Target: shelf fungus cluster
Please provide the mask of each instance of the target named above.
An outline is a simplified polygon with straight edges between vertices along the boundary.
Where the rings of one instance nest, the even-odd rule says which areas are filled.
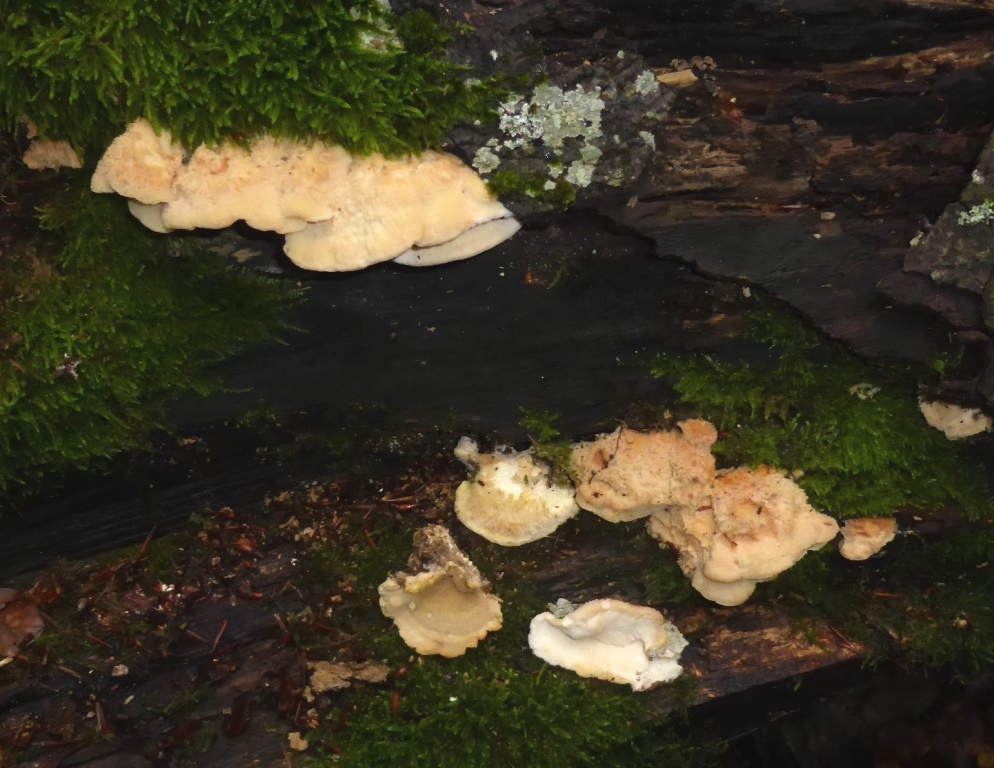
[[[848,560],[859,561],[866,560],[879,552],[896,537],[898,530],[897,522],[892,518],[863,518],[849,520],[844,523],[841,531],[842,538],[839,544],[839,550],[842,556]]]
[[[549,466],[535,458],[532,452],[499,451],[481,455],[475,442],[464,437],[456,447],[455,455],[474,470],[476,475],[456,488],[455,509],[458,519],[468,528],[492,542],[505,546],[516,546],[532,542],[548,535],[579,511],[571,488],[558,487],[552,482]]]
[[[678,422],[676,430],[637,431],[623,427],[572,447],[569,470],[576,484],[574,507],[567,489],[550,487],[548,469],[528,451],[480,454],[474,442],[464,438],[456,449],[457,456],[478,470],[476,476],[460,485],[456,497],[456,514],[467,527],[493,542],[507,546],[528,543],[551,533],[580,507],[614,524],[647,518],[649,531],[664,546],[673,546],[679,553],[679,563],[695,589],[709,600],[725,606],[740,605],[752,595],[758,582],[773,578],[837,536],[840,528],[834,519],[812,509],[803,490],[785,474],[768,467],[717,470],[711,449],[718,436],[713,425],[699,418]],[[865,549],[869,543],[843,545],[843,553]],[[858,526],[852,526],[850,536],[858,536]]]
[[[157,133],[149,122],[139,119],[110,145],[96,167],[90,186],[95,193],[117,193],[128,198],[130,210],[144,225],[155,231],[225,228],[242,219],[251,227],[286,235],[285,252],[294,263],[306,269],[321,271],[353,270],[389,260],[408,266],[428,266],[471,257],[495,246],[512,236],[520,226],[503,205],[491,198],[484,182],[473,170],[449,154],[430,152],[391,160],[377,154],[357,158],[340,147],[320,143],[290,142],[263,135],[247,146],[226,144],[213,148],[202,145],[188,154],[167,132]]]
[[[451,658],[463,655],[470,648],[475,647],[489,632],[499,630],[502,625],[501,601],[490,593],[490,584],[469,559],[457,546],[446,527],[430,524],[414,533],[414,551],[408,563],[409,572],[396,572],[379,586],[380,606],[384,615],[393,620],[404,642],[418,653],[425,655],[440,655]]]
[[[975,436],[992,430],[992,419],[977,408],[967,408],[956,404],[923,400],[919,402],[919,408],[927,422],[930,426],[943,432],[948,440],[960,440]]]
[[[674,680],[683,672],[678,660],[687,642],[673,624],[667,621],[661,613],[651,608],[633,605],[616,599],[599,599],[576,607],[562,599],[550,611],[535,616],[531,621],[528,642],[533,652],[547,663],[573,670],[579,675],[632,686],[633,691],[643,691]]]
[[[710,449],[717,438],[716,430],[709,422],[693,419],[678,423],[678,431],[639,432],[625,427],[575,446],[571,458],[572,471],[577,480],[576,499],[579,506],[611,522],[625,522],[643,518],[660,510],[701,506],[709,496],[715,475],[715,461]]]
[[[800,487],[777,471],[767,467],[754,469],[742,467],[717,473],[709,504],[655,512],[649,519],[649,532],[662,543],[675,546],[679,552],[681,569],[691,578],[693,587],[706,598],[721,605],[731,606],[743,603],[751,596],[758,582],[773,578],[800,560],[807,551],[817,549],[833,539],[840,531],[835,520],[814,510]]]

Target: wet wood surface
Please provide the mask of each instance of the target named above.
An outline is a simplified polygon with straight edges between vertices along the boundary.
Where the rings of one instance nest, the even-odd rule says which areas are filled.
[[[900,274],[910,239],[958,196],[994,123],[994,3],[961,0],[839,3],[597,3],[574,0],[448,1],[432,6],[498,40],[528,33],[561,65],[572,66],[625,49],[637,51],[654,70],[673,69],[672,60],[711,55],[718,65],[675,93],[652,167],[634,190],[583,204],[612,222],[584,230],[587,251],[638,251],[615,230],[643,238],[639,264],[660,257],[694,264],[705,273],[761,285],[793,304],[827,331],[867,353],[923,357],[950,328],[948,322],[897,308],[876,286]],[[607,373],[622,339],[627,362],[685,322],[705,323],[718,305],[708,299],[633,307],[598,285],[598,269],[650,288],[673,278],[611,263],[584,274],[575,293],[547,294],[529,323],[542,329],[541,343],[511,315],[488,335],[473,337],[479,316],[444,313],[453,290],[467,291],[456,306],[525,313],[526,277],[550,242],[567,242],[579,227],[535,225],[531,257],[505,251],[418,285],[417,291],[392,293],[392,274],[314,281],[324,319],[309,315],[309,340],[281,353],[246,358],[228,369],[233,386],[255,386],[253,397],[293,408],[369,395],[416,425],[438,423],[453,401],[484,430],[513,431],[520,404],[561,409],[571,433],[606,425],[621,402],[648,394],[644,374],[616,377],[595,392],[583,374],[564,374],[564,358],[595,360],[585,371]],[[30,763],[38,768],[160,765],[198,729],[156,714],[185,687],[203,684],[208,692],[187,720],[224,729],[208,757],[210,765],[285,765],[283,747],[300,681],[301,657],[274,616],[303,608],[289,587],[297,576],[284,550],[259,551],[252,574],[192,597],[182,608],[192,634],[139,676],[91,682],[82,669],[59,670],[42,683],[9,683],[0,690],[0,717],[8,735],[33,720],[47,724]],[[158,474],[152,490],[118,482],[113,473],[93,496],[65,485],[57,497],[2,522],[3,572],[44,571],[57,555],[104,550],[141,539],[161,520],[163,531],[198,509],[258,504],[264,489],[278,490],[287,468],[246,459],[214,474],[192,461],[183,477]],[[722,609],[698,605],[674,617],[692,640],[687,666],[699,681],[698,702],[714,701],[862,657],[866,651],[826,625],[804,635],[785,613],[771,606]],[[620,555],[594,542],[564,544],[535,577],[558,597],[637,596],[646,555]],[[935,306],[943,295],[962,329],[976,330],[980,306],[970,293],[941,294],[934,285],[917,282],[914,303]],[[206,403],[186,403],[177,416],[192,431],[237,413],[248,397],[235,394]],[[79,745],[80,725],[130,735],[113,745]],[[491,272],[485,281],[498,287],[485,301],[468,292],[474,270]],[[490,368],[465,352],[509,339]],[[550,338],[564,341],[565,357],[549,356]],[[560,400],[549,402],[545,377],[558,382]],[[562,316],[594,319],[562,330]],[[40,542],[29,537],[43,522],[49,528]],[[372,329],[343,339],[341,327]],[[591,584],[590,566],[611,576]],[[911,285],[899,281],[898,294],[911,295]],[[59,539],[87,546],[62,549]]]

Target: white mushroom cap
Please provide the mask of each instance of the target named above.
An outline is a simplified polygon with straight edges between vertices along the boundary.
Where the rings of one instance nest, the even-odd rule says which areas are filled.
[[[848,560],[859,561],[865,560],[876,554],[895,538],[898,530],[897,521],[892,518],[863,518],[849,520],[844,523],[842,529],[842,539],[839,544],[839,550],[842,556]]]
[[[584,677],[591,677],[631,686],[634,691],[643,691],[677,678],[683,672],[678,659],[687,642],[675,627],[656,610],[613,599],[602,599],[589,602],[564,615],[561,601],[556,611],[539,614],[531,620],[528,645],[537,656],[550,664],[570,669]]]
[[[581,508],[591,511],[610,522],[623,522],[642,518],[654,513],[677,508],[695,508],[705,503],[710,495],[715,476],[715,462],[710,450],[717,437],[714,427],[706,421],[694,419],[678,423],[679,431],[638,432],[623,427],[610,434],[600,435],[595,441],[577,444],[574,448],[571,465],[577,481],[576,501]]]
[[[663,542],[674,545],[680,552],[680,564],[685,573],[691,576],[693,585],[706,598],[723,605],[738,605],[749,597],[758,581],[771,579],[797,562],[807,551],[817,549],[838,535],[838,525],[833,519],[812,509],[802,489],[791,480],[770,467],[751,468],[743,467],[718,473],[711,503],[694,510],[675,510],[654,514],[649,521],[649,532]]]
[[[749,579],[742,579],[730,582],[722,582],[713,580],[706,577],[700,569],[692,573],[691,585],[704,598],[719,605],[726,606],[736,606],[745,603],[754,592],[758,581]]]
[[[404,642],[423,656],[436,654],[451,658],[463,655],[468,648],[475,647],[488,632],[501,629],[502,615],[499,599],[489,593],[490,585],[466,556],[457,547],[445,527],[434,525],[417,530],[414,538],[415,550],[407,566],[416,573],[399,572],[388,578],[379,588],[381,610],[397,627]]]
[[[548,535],[579,511],[574,501],[572,488],[555,487],[551,482],[550,468],[534,458],[531,451],[484,454],[479,454],[475,442],[460,440],[456,450],[457,457],[464,461],[475,463],[479,468],[475,476],[458,487],[455,498],[455,509],[458,519],[471,530],[492,542],[505,546],[516,546],[529,543]]]
[[[283,141],[265,135],[246,147],[228,144],[215,148],[199,146],[185,163],[183,150],[167,133],[157,134],[146,120],[138,120],[111,144],[98,165],[90,186],[96,192],[116,192],[145,205],[162,205],[157,216],[150,209],[131,209],[138,217],[157,231],[226,227],[240,220],[257,229],[287,234],[285,252],[300,267],[322,271],[352,270],[392,259],[409,265],[432,265],[476,255],[513,235],[519,227],[505,207],[491,198],[482,178],[452,155],[430,152],[399,159],[351,156],[340,146]]]
[[[948,403],[919,400],[919,407],[928,424],[934,428],[943,432],[949,440],[954,440],[967,438],[992,430],[992,419],[977,408],[967,408],[957,405]]]

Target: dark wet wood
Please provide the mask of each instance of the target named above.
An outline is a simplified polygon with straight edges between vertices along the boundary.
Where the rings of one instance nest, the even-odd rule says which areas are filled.
[[[658,255],[695,263],[705,272],[756,282],[791,302],[831,333],[865,351],[923,356],[947,327],[889,307],[877,284],[899,274],[910,238],[960,193],[994,122],[994,2],[969,0],[751,3],[739,2],[666,3],[571,0],[448,0],[429,4],[498,41],[529,33],[544,46],[552,64],[569,66],[635,49],[656,70],[670,69],[672,59],[711,55],[719,66],[678,92],[658,136],[654,167],[623,199],[586,200],[617,224],[651,240]],[[207,643],[191,640],[171,657],[171,674],[195,673],[211,691],[189,719],[220,723],[227,734],[211,754],[212,765],[280,765],[290,703],[299,687],[299,658],[270,610],[299,610],[290,588],[296,572],[281,569],[248,584],[267,598],[259,601],[235,594],[241,585],[191,606],[191,630]],[[674,617],[692,641],[687,664],[701,682],[699,699],[712,701],[862,656],[865,651],[828,625],[802,635],[785,614],[772,607],[725,609],[697,605]],[[75,725],[96,710],[87,697],[93,685],[71,669],[37,684],[17,684],[0,689],[0,708],[7,726],[43,711],[53,745],[34,765],[149,765],[192,736],[155,714],[175,695],[153,672],[116,684],[104,680],[96,700],[115,727],[142,733],[124,752],[60,744],[76,738]],[[373,339],[353,329],[374,327],[380,347],[323,346],[313,339],[297,348],[302,368],[318,368],[339,394],[367,390],[375,380],[396,394],[402,382],[424,400],[434,393],[433,418],[449,407],[448,394],[465,385],[458,356],[418,309],[422,294],[412,292],[408,315],[392,304],[370,327],[357,290],[339,313],[354,340]],[[552,596],[638,598],[643,591],[638,576],[658,547],[620,555],[586,544],[555,544],[560,555],[544,561],[537,578]],[[175,479],[148,494],[176,520],[198,505],[242,502],[280,472],[258,477],[258,464],[249,462],[227,474]],[[490,411],[479,419],[483,428],[514,424],[518,405],[547,406],[544,367],[528,363],[514,381],[531,383],[508,394],[507,379],[484,370],[472,395]],[[268,372],[251,358],[230,368],[234,385],[256,385],[256,397],[271,397],[301,384],[291,368],[267,352]],[[561,386],[572,389],[576,412],[564,414],[578,430],[597,424],[621,397],[615,388],[591,396],[575,371]],[[135,518],[143,492],[133,488],[103,504],[114,510],[97,531],[98,548],[140,539],[151,526],[145,518],[124,537],[112,535],[117,517]],[[532,263],[521,258],[499,275],[506,306],[522,307],[522,282]],[[227,402],[188,407],[190,425],[232,415],[245,402]],[[958,326],[969,329],[979,316],[971,299],[946,292],[941,298],[955,304]],[[589,324],[586,346],[599,348],[620,337],[615,326]],[[55,535],[85,539],[85,517],[100,513],[98,502]],[[603,295],[592,288],[572,304],[571,312],[601,311]],[[7,529],[5,557],[13,563],[24,545],[8,534],[37,523],[29,517]],[[431,349],[443,364],[436,379],[413,373]],[[341,377],[343,358],[366,360],[366,379]],[[327,279],[378,290],[390,277]],[[938,306],[930,286],[917,280],[915,304]],[[549,337],[568,335],[581,357],[585,339],[550,325]],[[22,554],[32,569],[51,557],[50,550]],[[387,343],[393,324],[407,344],[398,353]],[[143,714],[135,716],[122,701],[134,694]],[[445,309],[445,293],[434,293],[431,310]],[[566,312],[560,304],[543,309],[549,318]],[[67,490],[64,506],[86,501]],[[548,242],[534,236],[531,248],[541,252]],[[312,396],[314,382],[302,387],[301,401]],[[280,552],[263,553],[259,570]],[[907,297],[912,288],[900,284],[893,291]],[[546,353],[536,344],[534,360]],[[637,352],[639,338],[625,352]]]
[[[822,2],[799,0],[777,3],[710,0],[698,3],[652,3],[647,0],[519,0],[481,4],[465,0],[437,3],[451,18],[470,22],[495,40],[529,33],[549,52],[548,65],[578,67],[614,56],[618,50],[637,51],[656,72],[670,71],[696,57],[711,57],[717,67],[695,70],[696,83],[676,90],[673,106],[656,135],[655,165],[621,204],[611,199],[587,200],[619,223],[653,239],[660,255],[694,263],[708,273],[758,282],[802,311],[820,327],[865,353],[925,358],[935,349],[923,318],[891,309],[892,304],[922,307],[950,319],[954,328],[977,316],[977,297],[950,294],[901,279],[901,267],[911,239],[961,193],[994,121],[994,4],[987,2]],[[771,257],[750,240],[765,239],[764,223],[794,242]],[[736,231],[731,241],[709,248],[701,231]],[[842,295],[826,299],[824,285]],[[888,295],[875,289],[885,281]]]
[[[309,696],[307,661],[365,659],[370,638],[349,634],[337,617],[355,612],[378,616],[373,594],[355,595],[345,583],[313,585],[308,553],[315,540],[344,547],[368,525],[384,531],[396,525],[407,531],[427,520],[447,523],[505,600],[505,616],[521,609],[509,595],[516,591],[577,601],[612,596],[645,603],[643,576],[660,559],[673,557],[648,537],[641,522],[614,526],[585,513],[548,538],[519,548],[499,548],[458,526],[452,510],[453,489],[465,474],[451,458],[435,454],[426,464],[412,456],[407,481],[394,476],[381,483],[332,483],[282,495],[268,503],[215,511],[184,550],[189,561],[164,581],[148,581],[144,555],[132,552],[77,573],[82,596],[79,610],[90,619],[76,629],[94,638],[88,650],[54,664],[31,646],[0,675],[0,749],[16,749],[27,766],[61,768],[80,765],[125,768],[186,765],[190,759],[215,767],[284,766],[289,733],[302,731],[345,701],[337,694]],[[702,703],[783,681],[833,663],[860,658],[865,651],[828,626],[808,625],[804,634],[778,608],[768,607],[715,608],[696,597],[677,610],[658,604],[689,638],[682,663],[699,682],[695,702]],[[65,610],[54,581],[44,576],[34,592],[46,612]],[[143,630],[120,630],[120,611],[123,605]],[[323,638],[308,648],[293,639],[308,631]],[[395,632],[387,620],[374,621],[376,631]],[[63,628],[50,618],[46,632],[54,635]]]
[[[682,657],[686,669],[699,681],[694,703],[701,703],[803,674],[841,662],[865,658],[869,649],[847,637],[843,631],[823,623],[798,624],[784,609],[768,604],[756,605],[754,601],[731,609],[715,605],[694,594],[684,606],[657,605],[681,630],[692,644]],[[522,548],[522,565],[532,565],[527,579],[530,589],[549,595],[550,602],[563,596],[575,603],[609,596],[642,605],[646,599],[644,574],[654,569],[662,559],[675,560],[675,553],[660,549],[644,531],[644,522],[610,525],[581,512],[579,527],[571,523],[558,530],[553,544],[541,543]],[[485,545],[477,536],[465,536],[467,547]],[[495,592],[500,593],[500,580],[495,583]]]

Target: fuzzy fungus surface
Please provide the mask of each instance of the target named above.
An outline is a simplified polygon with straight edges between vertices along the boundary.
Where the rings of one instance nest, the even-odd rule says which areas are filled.
[[[839,528],[835,520],[814,510],[810,505],[803,490],[783,474],[769,467],[752,468],[742,467],[718,473],[710,503],[694,509],[684,508],[653,514],[648,521],[649,532],[663,544],[674,545],[679,552],[681,569],[692,579],[692,586],[706,598],[721,605],[737,605],[746,601],[759,581],[771,579],[797,562],[807,551],[817,549],[837,536]]]
[[[709,499],[715,476],[715,461],[710,449],[717,438],[716,430],[708,421],[690,419],[679,423],[676,431],[640,432],[622,427],[609,434],[600,435],[596,440],[575,445],[570,466],[577,482],[576,499],[578,505],[611,522],[631,521],[671,509],[696,509]]]
[[[67,141],[58,141],[35,139],[30,144],[22,157],[22,161],[26,167],[32,170],[56,169],[65,168],[78,169],[82,167],[82,162],[73,147]]]
[[[687,643],[675,626],[656,610],[614,599],[599,599],[576,607],[561,599],[552,611],[536,615],[530,623],[529,646],[537,656],[550,664],[574,670],[578,675],[631,686],[634,691],[644,691],[674,680],[683,672],[678,660]]]
[[[839,550],[842,556],[848,560],[859,561],[866,560],[878,553],[897,536],[898,528],[897,521],[892,518],[863,518],[849,520],[844,523],[841,531],[842,537],[839,543]]]
[[[263,135],[246,147],[228,143],[217,147],[199,146],[189,155],[166,133],[157,133],[148,121],[137,120],[109,146],[97,166],[91,182],[93,192],[116,193],[128,198],[132,214],[153,231],[225,228],[241,220],[254,228],[286,235],[285,252],[296,265],[316,271],[347,271],[390,260],[410,266],[429,266],[474,256],[510,238],[520,227],[507,209],[492,197],[476,173],[449,154],[430,152],[390,160],[378,154],[361,157],[351,155],[342,147],[320,143],[290,142]]]
[[[461,656],[470,648],[475,647],[489,632],[499,630],[502,625],[501,601],[490,593],[491,586],[469,559],[457,546],[446,528],[438,525],[430,525],[416,531],[414,537],[414,551],[408,563],[409,572],[399,572],[391,576],[379,586],[380,606],[384,615],[393,620],[405,643],[421,655],[439,655],[450,658]]]
[[[944,433],[949,440],[956,440],[968,438],[992,430],[992,419],[977,408],[968,408],[950,403],[920,400],[919,407],[925,419],[930,426]]]
[[[455,498],[455,514],[466,527],[490,541],[505,546],[517,546],[535,541],[550,534],[579,511],[572,488],[557,487],[552,481],[550,467],[535,457],[533,451],[480,453],[474,441],[462,438],[456,448],[456,456],[476,469],[476,475],[458,486]]]

